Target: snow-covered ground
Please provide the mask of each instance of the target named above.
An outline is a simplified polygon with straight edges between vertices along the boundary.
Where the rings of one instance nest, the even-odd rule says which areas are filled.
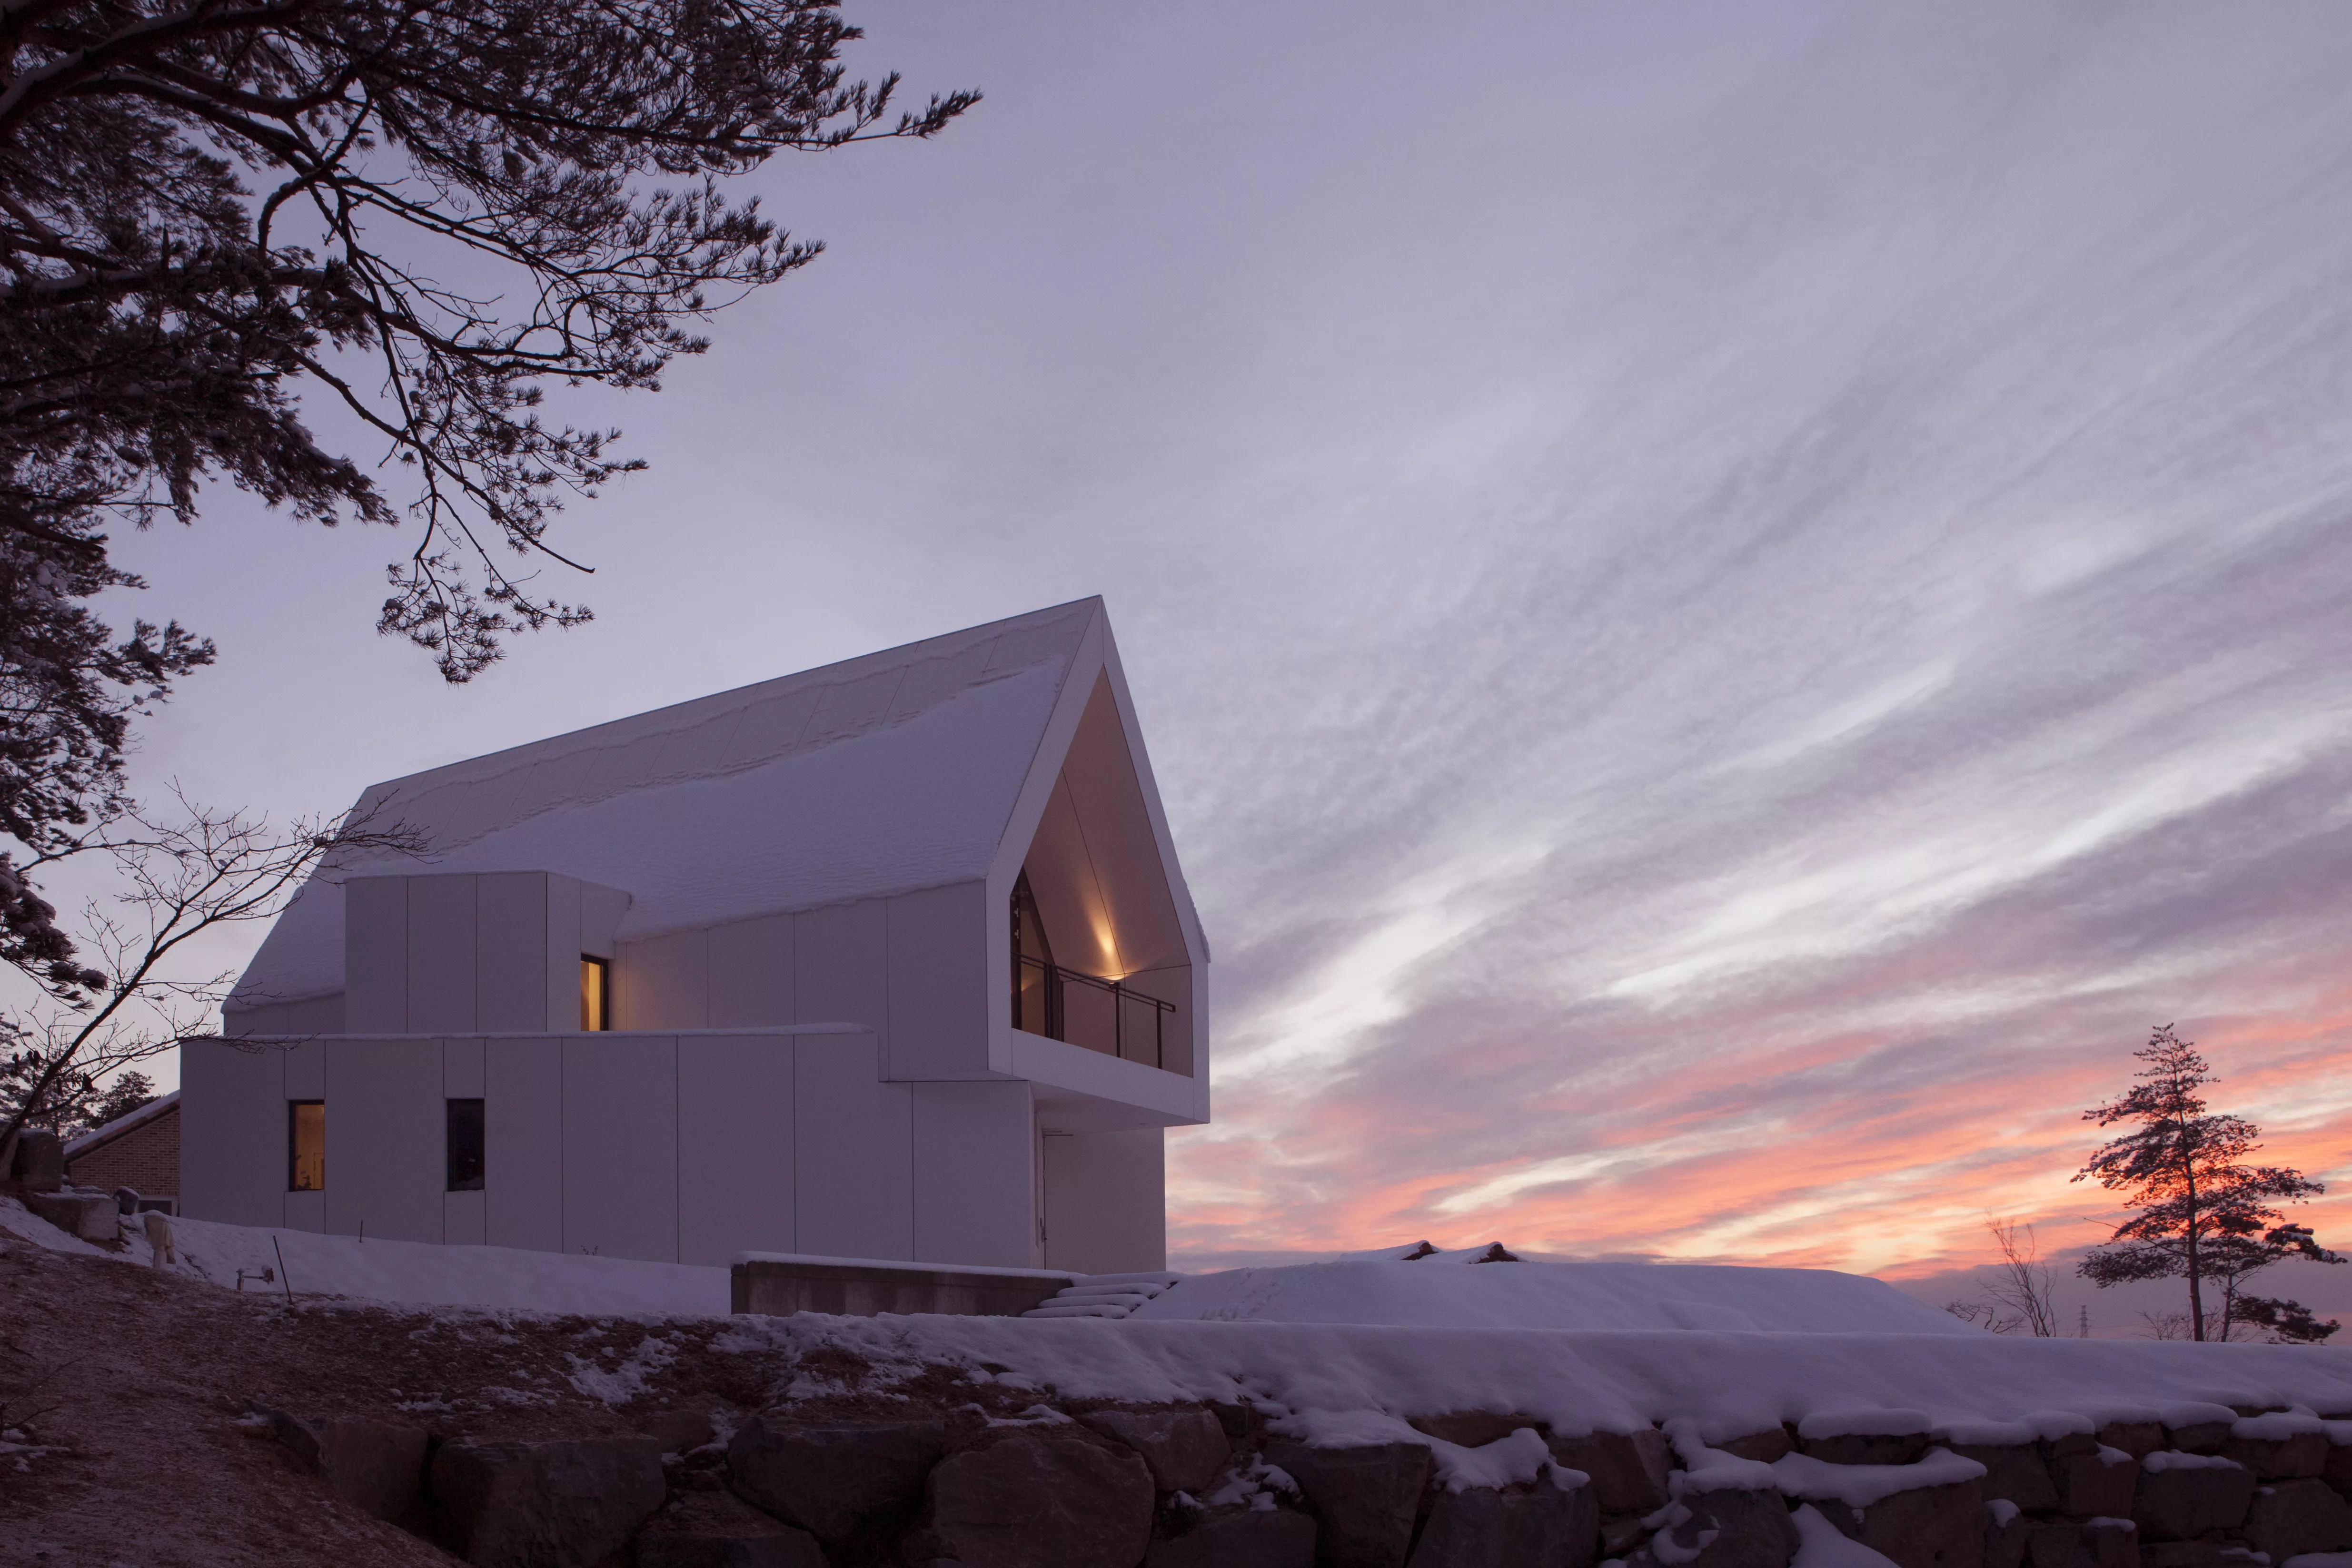
[[[1874,1279],[1826,1270],[1614,1263],[1475,1262],[1485,1249],[1468,1249],[1405,1261],[1391,1256],[1192,1275],[1132,1313],[1132,1319],[1430,1326],[1573,1331],[1727,1330],[1783,1333],[1981,1333],[1951,1315]]]
[[[1191,1275],[1134,1313],[1136,1319],[1577,1331],[1724,1330],[1765,1332],[1976,1334],[1979,1331],[1875,1280],[1823,1270],[1549,1262],[1472,1264],[1484,1249],[1471,1249],[1404,1261],[1386,1253],[1328,1262]],[[729,1270],[491,1247],[444,1246],[177,1219],[172,1222],[183,1268],[222,1286],[256,1290],[263,1269],[285,1275],[268,1289],[389,1301],[602,1315],[719,1315],[730,1312]],[[85,1249],[10,1202],[0,1201],[0,1228],[53,1245]],[[128,1259],[150,1262],[143,1235],[126,1227]]]
[[[181,1270],[227,1288],[347,1297],[409,1304],[456,1305],[590,1315],[723,1315],[730,1311],[729,1270],[494,1247],[457,1247],[173,1219],[171,1224]],[[103,1252],[42,1222],[12,1200],[0,1199],[0,1230],[58,1249]],[[141,1264],[152,1264],[143,1231],[125,1226],[125,1251],[106,1254]]]
[[[737,1318],[712,1349],[849,1350],[887,1373],[946,1364],[1078,1399],[1253,1401],[1297,1435],[1344,1444],[1401,1436],[1409,1418],[1471,1409],[1518,1414],[1570,1433],[1685,1419],[1709,1442],[1792,1421],[1823,1428],[1913,1412],[1955,1441],[2022,1441],[2126,1419],[2226,1419],[2233,1404],[2352,1415],[2352,1351],[2318,1347],[2002,1337],[1980,1332],[1874,1281],[1824,1271],[1548,1262],[1468,1264],[1475,1252],[1402,1260],[1388,1256],[1189,1276],[1124,1320],[923,1316]],[[228,1289],[265,1289],[412,1303],[603,1315],[723,1316],[729,1308],[727,1270],[480,1247],[443,1247],[175,1220],[181,1269]],[[3,1199],[0,1229],[47,1248],[97,1253]],[[128,1227],[121,1261],[151,1263],[144,1239]]]
[[[742,1318],[726,1338],[795,1350],[847,1349],[883,1367],[935,1364],[990,1367],[1073,1399],[1251,1401],[1301,1436],[1339,1444],[1402,1438],[1404,1420],[1471,1409],[1520,1415],[1563,1431],[1628,1430],[1680,1417],[1710,1443],[1794,1421],[1826,1430],[1902,1413],[1958,1442],[2020,1442],[2126,1420],[2229,1420],[2231,1404],[2352,1414],[2352,1353],[2300,1346],[2017,1338],[1983,1333],[1782,1333],[1713,1330],[1585,1332],[1305,1323],[913,1317],[856,1318]]]

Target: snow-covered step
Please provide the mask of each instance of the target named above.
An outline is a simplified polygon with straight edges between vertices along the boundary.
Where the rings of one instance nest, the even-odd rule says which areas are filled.
[[[1031,1318],[1089,1317],[1111,1319],[1123,1318],[1175,1285],[1182,1277],[1173,1273],[1149,1273],[1090,1276],[1070,1286],[1021,1315]]]

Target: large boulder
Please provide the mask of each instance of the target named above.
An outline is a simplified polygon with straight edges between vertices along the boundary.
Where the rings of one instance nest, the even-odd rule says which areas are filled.
[[[1799,1449],[1808,1457],[1840,1465],[1899,1466],[1913,1463],[1924,1455],[1930,1444],[1933,1422],[1922,1412],[1900,1409],[1875,1409],[1860,1411],[1820,1413],[1807,1417],[1798,1426]]]
[[[2098,1444],[2126,1453],[2137,1459],[2165,1447],[2165,1429],[2160,1422],[2153,1420],[2111,1422],[2098,1429],[2095,1438]]]
[[[1,1173],[22,1185],[27,1193],[52,1193],[63,1186],[65,1173],[62,1143],[58,1134],[50,1130],[28,1127],[21,1129],[8,1171]]]
[[[2238,1431],[2223,1443],[2220,1452],[2242,1465],[2263,1481],[2319,1478],[2325,1471],[2330,1446],[2323,1430],[2275,1433],[2263,1430],[2273,1417],[2238,1422]],[[2243,1435],[2250,1427],[2262,1435]]]
[[[1784,1427],[1772,1427],[1755,1432],[1711,1443],[1710,1447],[1738,1458],[1769,1464],[1796,1450],[1796,1444]]]
[[[2231,1436],[2231,1420],[2214,1419],[2189,1422],[2167,1428],[2167,1441],[2164,1447],[2173,1451],[2207,1455],[2219,1453]]]
[[[2244,1528],[2247,1541],[2256,1551],[2267,1553],[2272,1563],[2283,1563],[2294,1556],[2352,1549],[2352,1505],[2319,1479],[2287,1479],[2255,1491]]]
[[[2213,1531],[2235,1529],[2244,1523],[2255,1490],[2255,1478],[2243,1467],[2217,1456],[2192,1455],[2160,1449],[2144,1458],[2131,1514],[2144,1542],[2190,1542]]]
[[[1207,1514],[1182,1535],[1151,1542],[1144,1558],[1145,1568],[1312,1568],[1316,1559],[1317,1527],[1312,1518],[1285,1508],[1249,1508]]]
[[[2033,1523],[2015,1504],[2001,1499],[1986,1503],[1982,1560],[1984,1568],[2022,1568]]]
[[[2102,1517],[2123,1519],[2131,1515],[2140,1466],[2127,1453],[2102,1445],[2091,1446],[2087,1452],[2073,1446],[2071,1441],[2062,1441],[2048,1464],[2061,1512],[2080,1519]],[[2090,1439],[2082,1438],[2080,1443],[2090,1446]]]
[[[1029,1429],[948,1457],[932,1470],[927,1486],[926,1551],[970,1568],[1129,1568],[1143,1559],[1151,1530],[1155,1498],[1150,1471],[1136,1454],[1077,1436],[1047,1436]]]
[[[1580,1436],[1552,1436],[1547,1442],[1557,1464],[1587,1473],[1599,1512],[1605,1515],[1650,1514],[1668,1501],[1667,1479],[1672,1465],[1672,1451],[1664,1434],[1652,1427],[1630,1433],[1596,1432]]]
[[[1721,1490],[1685,1495],[1669,1515],[1665,1525],[1634,1561],[1673,1564],[1676,1568],[1789,1568],[1801,1539],[1785,1501],[1777,1490]]]
[[[68,1235],[87,1241],[112,1241],[120,1235],[120,1213],[115,1200],[110,1195],[63,1191],[44,1192],[33,1189],[26,1193],[24,1202],[34,1215]]]
[[[2321,1477],[2340,1493],[2352,1497],[2352,1443],[2336,1443],[2330,1440]]]
[[[2135,1531],[2127,1521],[2108,1518],[2087,1523],[2059,1521],[2034,1524],[2029,1531],[2025,1554],[2026,1568],[2140,1568]]]
[[[665,1501],[666,1488],[656,1440],[635,1437],[549,1442],[457,1442],[444,1445],[432,1458],[431,1477],[436,1522],[452,1551],[478,1568],[588,1568],[624,1548],[644,1521]]]
[[[2059,1503],[2056,1488],[2038,1444],[1993,1445],[1950,1444],[1952,1453],[1985,1465],[1987,1472],[1982,1483],[1985,1500],[2007,1500],[2021,1511],[2036,1512],[2055,1511]]]
[[[411,1521],[421,1503],[428,1437],[425,1429],[364,1419],[302,1419],[278,1410],[267,1411],[276,1434],[307,1470],[321,1479],[345,1501],[379,1519],[397,1522]]]
[[[910,1519],[921,1502],[925,1481],[946,1450],[947,1427],[941,1420],[856,1424],[802,1424],[759,1416],[742,1425],[727,1449],[730,1486],[742,1500],[831,1543],[848,1541],[868,1523],[885,1525]]]
[[[1898,1491],[1856,1509],[1822,1502],[1822,1511],[1855,1540],[1894,1562],[1900,1568],[1982,1568],[1985,1546],[1985,1511],[1980,1480],[1972,1479]],[[1841,1514],[1853,1518],[1850,1530]]]
[[[639,1532],[635,1546],[635,1568],[826,1568],[825,1558],[814,1536],[781,1522],[725,1492],[688,1491],[675,1507],[656,1515]]]
[[[1493,1568],[1507,1564],[1541,1564],[1548,1568],[1591,1568],[1600,1537],[1597,1509],[1589,1486],[1564,1491],[1547,1476],[1530,1485],[1506,1490],[1477,1488],[1438,1491],[1409,1559],[1409,1568]]]
[[[1082,1424],[1135,1451],[1145,1461],[1160,1491],[1198,1492],[1211,1484],[1231,1458],[1232,1444],[1216,1415],[1207,1409],[1168,1409],[1145,1411],[1103,1410],[1084,1413],[1077,1417]]]
[[[1419,1504],[1433,1469],[1430,1449],[1418,1443],[1398,1442],[1342,1448],[1312,1448],[1290,1442],[1268,1446],[1263,1457],[1295,1479],[1320,1523],[1318,1562],[1325,1568],[1402,1568],[1410,1547]]]
[[[2244,1547],[2232,1547],[2221,1541],[2181,1541],[2146,1542],[2139,1548],[2139,1568],[2248,1568]]]

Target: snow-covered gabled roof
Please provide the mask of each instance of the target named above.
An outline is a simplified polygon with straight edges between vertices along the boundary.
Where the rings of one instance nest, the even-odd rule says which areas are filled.
[[[180,1092],[174,1089],[65,1144],[62,1158],[69,1163],[100,1148],[126,1134],[175,1110],[179,1103]]]
[[[338,862],[315,875],[273,927],[230,998],[231,1007],[322,996],[342,988],[342,880],[352,875],[549,870],[626,891],[632,899],[619,933],[622,940],[987,877],[1073,672],[1090,685],[1112,653],[1101,600],[1090,598],[642,714],[378,784],[364,792],[356,809],[379,825],[406,824],[430,840],[426,855]]]

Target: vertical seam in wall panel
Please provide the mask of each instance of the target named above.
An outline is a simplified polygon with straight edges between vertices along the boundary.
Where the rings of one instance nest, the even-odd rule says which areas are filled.
[[[683,1125],[682,1064],[684,1040],[673,1038],[673,1262],[682,1261],[682,1156]]]
[[[555,1043],[558,1051],[557,1146],[559,1181],[558,1206],[559,1230],[557,1253],[568,1256],[570,1244],[568,1226],[568,1108],[566,1103],[567,1080],[568,1040],[559,1038]]]

